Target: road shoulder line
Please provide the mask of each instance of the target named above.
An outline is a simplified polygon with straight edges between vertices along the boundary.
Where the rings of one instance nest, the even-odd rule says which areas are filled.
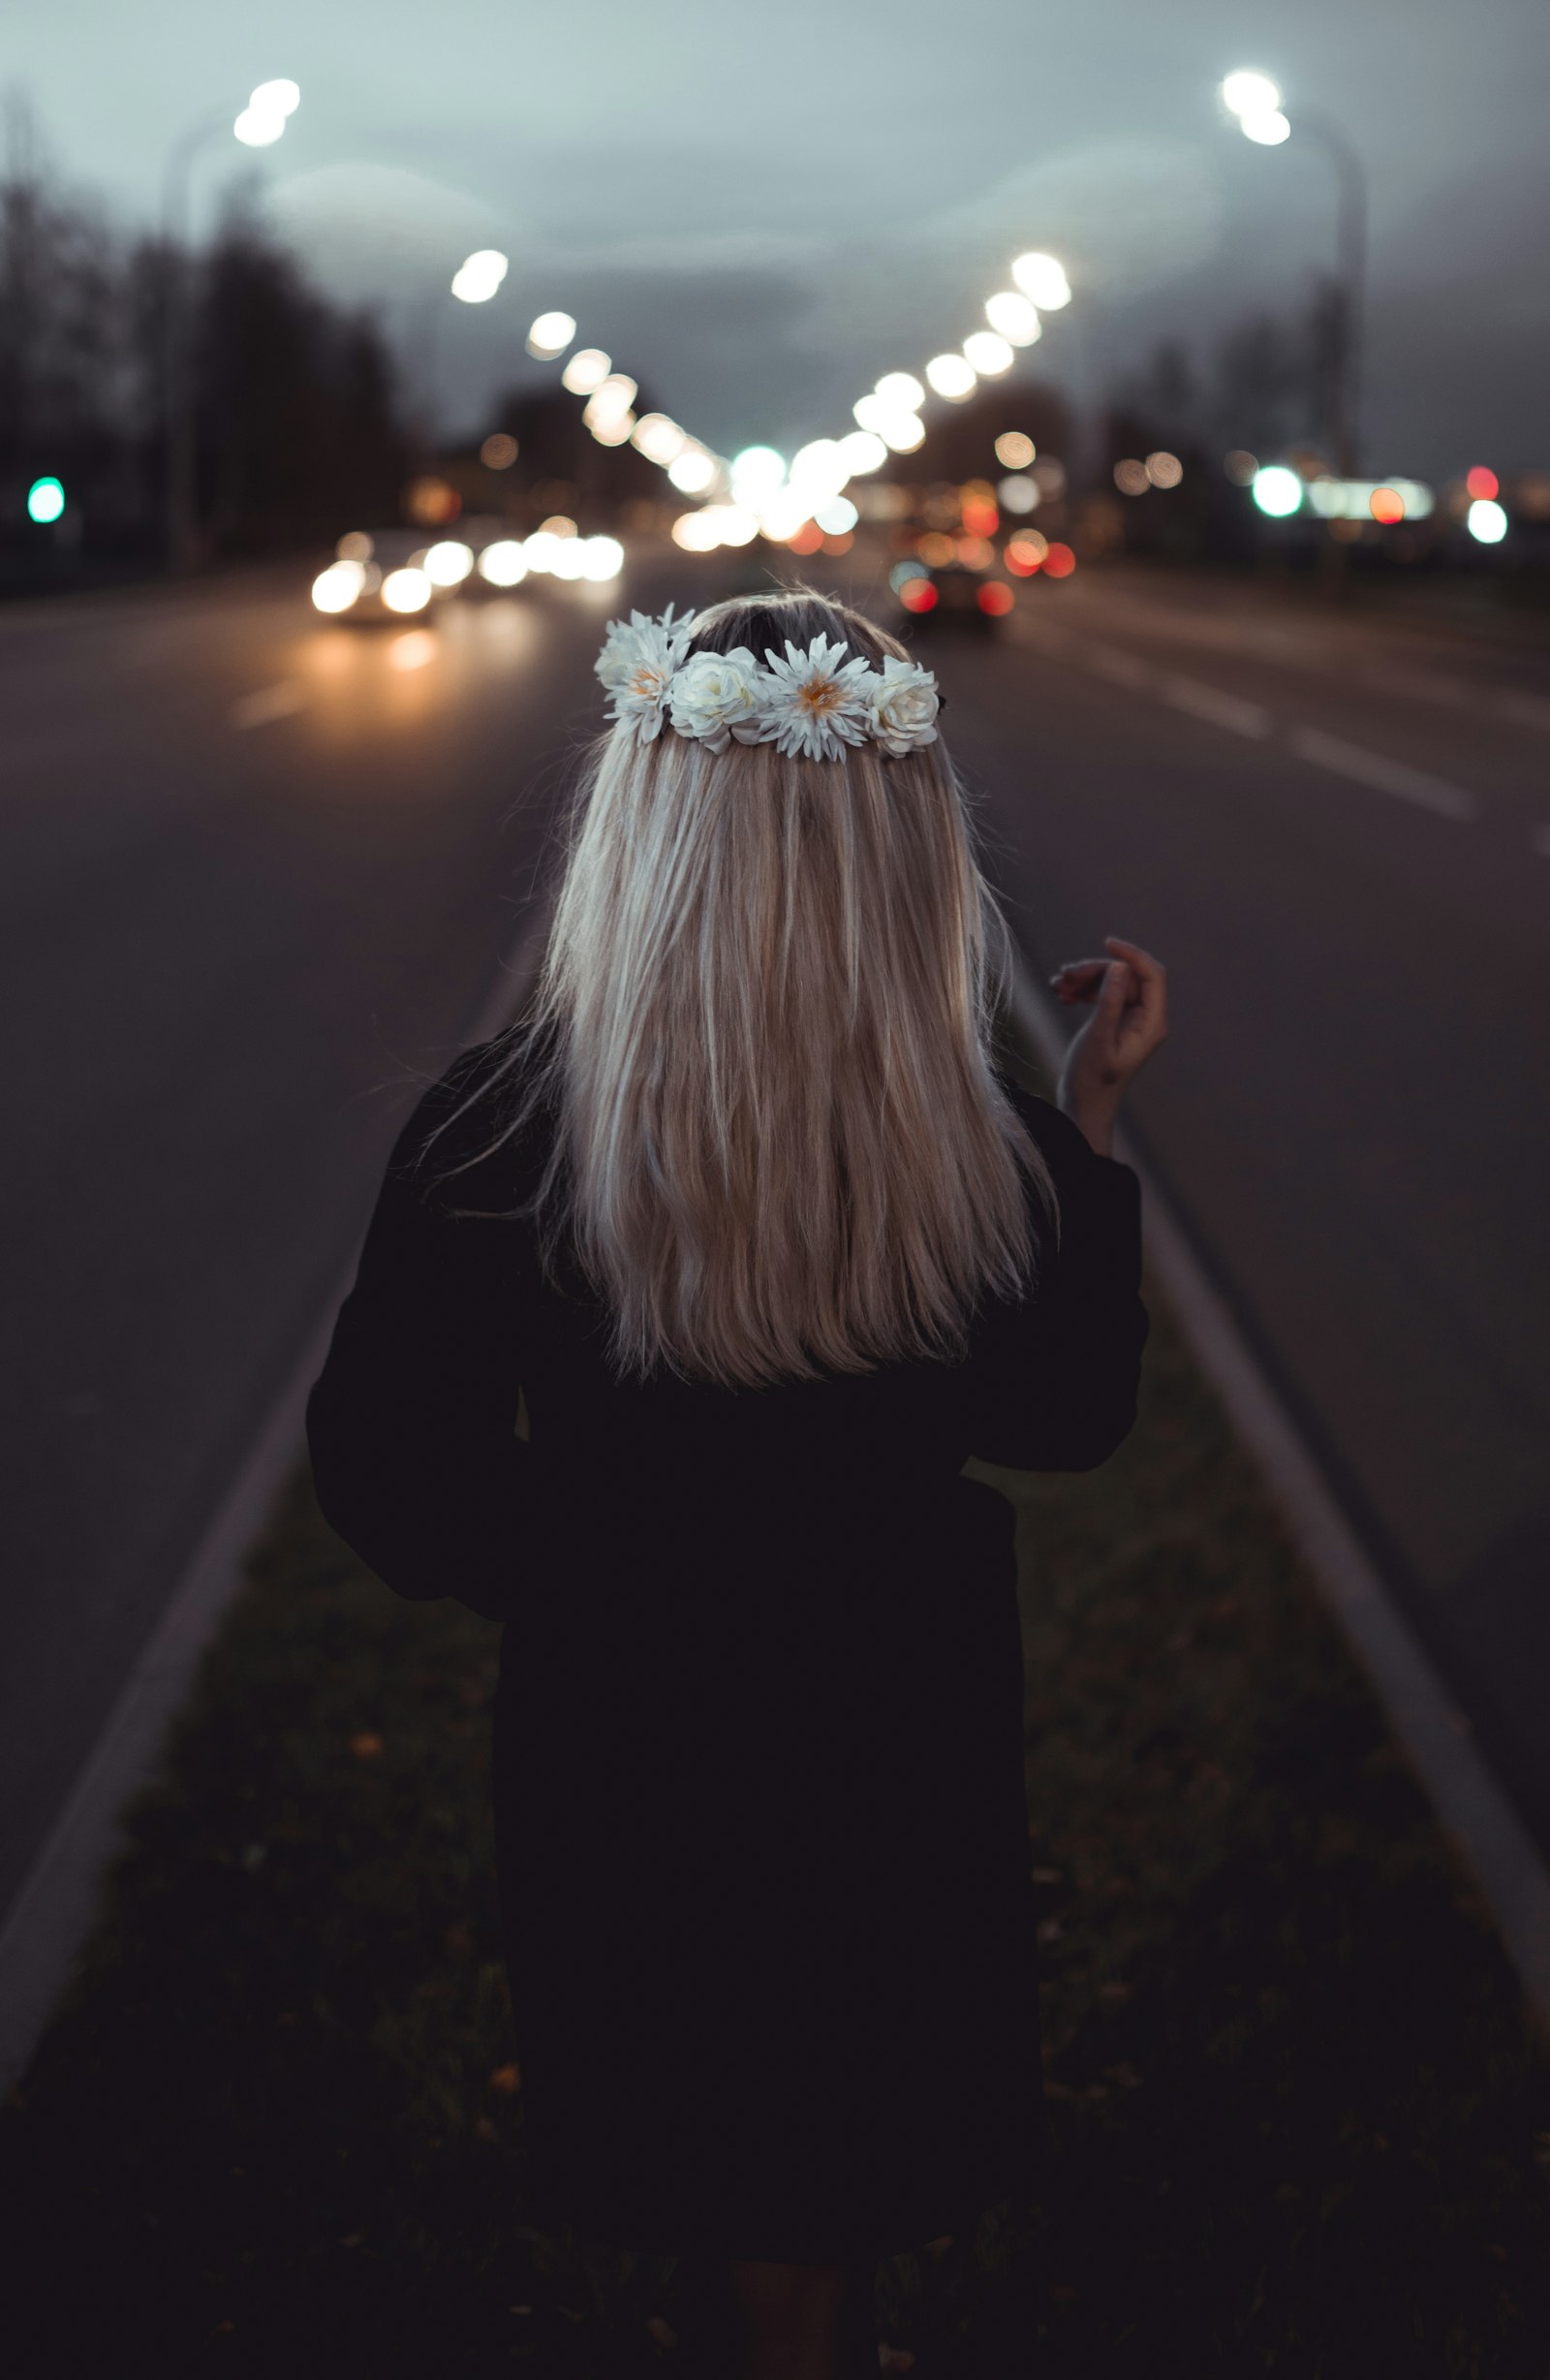
[[[1221,1296],[1206,1278],[1168,1202],[1131,1147],[1121,1123],[1113,1146],[1141,1179],[1147,1250],[1194,1353],[1281,1505],[1305,1560],[1373,1684],[1442,1826],[1472,1869],[1538,2022],[1550,2032],[1550,1868],[1476,1746],[1472,1728],[1341,1511],[1337,1500]],[[1056,1080],[1068,1046],[1053,1012],[1015,947],[1010,1005],[1013,1026]]]

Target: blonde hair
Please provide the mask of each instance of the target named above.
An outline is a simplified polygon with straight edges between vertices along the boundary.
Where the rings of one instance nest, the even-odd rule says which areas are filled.
[[[870,741],[830,764],[734,742],[719,757],[668,727],[647,745],[620,726],[593,747],[569,822],[562,878],[536,990],[493,1074],[523,1080],[523,1096],[498,1145],[549,1097],[556,1128],[537,1194],[518,1212],[539,1217],[545,1277],[567,1226],[575,1261],[613,1317],[608,1358],[616,1378],[648,1376],[660,1362],[686,1379],[748,1388],[909,1360],[962,1358],[971,1318],[986,1291],[1022,1295],[1036,1259],[1023,1177],[1060,1222],[1049,1168],[991,1070],[991,937],[1005,961],[1006,923],[977,862],[968,808],[942,740],[890,761]],[[905,648],[851,608],[800,588],[726,601],[698,615],[691,651],[781,648],[826,633],[880,665]]]

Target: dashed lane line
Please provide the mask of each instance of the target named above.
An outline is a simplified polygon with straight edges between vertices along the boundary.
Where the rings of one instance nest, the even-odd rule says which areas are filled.
[[[1263,705],[1181,673],[1167,672],[1126,649],[1059,635],[1041,634],[1022,639],[1038,652],[1071,654],[1094,674],[1130,691],[1151,695],[1204,722],[1254,740],[1274,742],[1307,763],[1456,821],[1473,821],[1479,813],[1475,798],[1466,789],[1317,728],[1291,724],[1277,737],[1274,715]]]
[[[1474,819],[1478,806],[1469,791],[1314,727],[1294,726],[1287,731],[1286,745],[1300,759],[1460,822]]]
[[[1232,733],[1262,741],[1271,737],[1273,724],[1270,713],[1260,705],[1175,673],[1162,677],[1160,690],[1163,700],[1184,712]]]

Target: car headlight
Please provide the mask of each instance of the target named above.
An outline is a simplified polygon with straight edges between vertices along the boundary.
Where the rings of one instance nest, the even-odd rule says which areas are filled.
[[[365,582],[365,570],[360,560],[337,560],[319,574],[312,584],[311,599],[314,607],[326,614],[337,614],[346,611],[358,599]]]

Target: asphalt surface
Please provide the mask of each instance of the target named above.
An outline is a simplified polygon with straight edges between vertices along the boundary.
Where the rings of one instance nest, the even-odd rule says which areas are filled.
[[[611,590],[554,586],[439,609],[433,629],[364,631],[315,620],[296,573],[252,574],[193,591],[65,600],[0,614],[4,802],[0,807],[0,1026],[11,1130],[0,1190],[12,1484],[0,1519],[7,1653],[0,1689],[0,1911],[9,1903],[320,1306],[341,1284],[395,1131],[420,1088],[466,1040],[518,934],[568,762],[601,719],[591,667],[604,618],[626,602],[720,593],[724,564],[672,559]],[[948,725],[1015,927],[1040,973],[1124,933],[1168,963],[1174,1035],[1131,1100],[1135,1137],[1542,1843],[1550,1846],[1550,1748],[1541,1708],[1550,1657],[1550,1390],[1545,1379],[1550,939],[1550,675],[1527,650],[1351,619],[1259,592],[1114,571],[1026,589],[999,638],[921,637],[949,699]]]

